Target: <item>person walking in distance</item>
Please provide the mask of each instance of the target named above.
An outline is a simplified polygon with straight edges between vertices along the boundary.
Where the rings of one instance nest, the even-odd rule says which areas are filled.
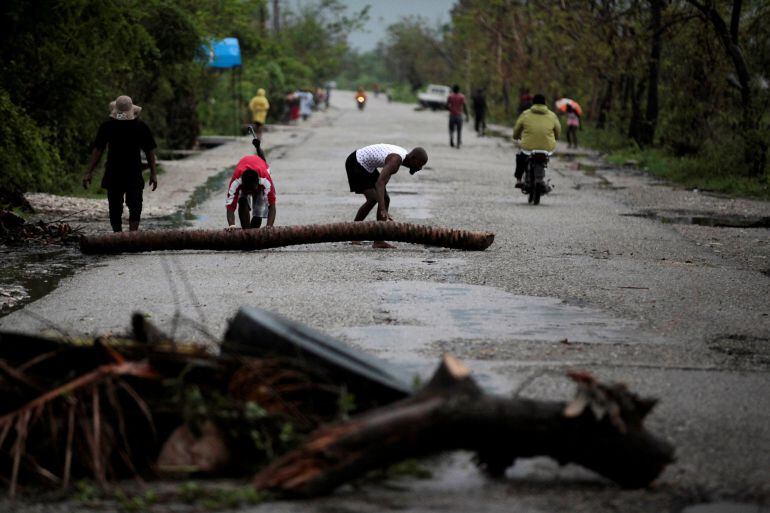
[[[487,108],[484,89],[480,87],[472,98],[472,104],[474,112],[475,130],[478,136],[485,136],[486,124],[485,120]]]
[[[377,208],[377,220],[382,221],[392,220],[389,214],[390,197],[387,192],[386,187],[391,177],[396,174],[401,166],[407,167],[412,175],[422,169],[427,162],[428,158],[426,151],[420,147],[416,147],[408,152],[404,147],[388,144],[374,144],[353,151],[347,158],[345,165],[349,184],[351,192],[364,195],[366,201],[358,210],[353,221],[363,221],[376,204]],[[384,241],[374,241],[373,247],[384,249],[394,247]]]
[[[465,97],[460,91],[459,85],[453,85],[452,92],[447,99],[447,107],[449,110],[449,123],[450,145],[459,149],[461,145],[461,139],[463,120],[463,112],[465,115],[466,122],[469,118],[468,111],[465,101]],[[457,131],[457,141],[456,146],[454,140],[454,132]]]
[[[249,101],[249,109],[252,115],[252,120],[255,132],[258,137],[261,137],[267,114],[270,108],[270,104],[266,96],[265,90],[263,88],[259,88],[255,96]]]
[[[572,105],[568,104],[566,108],[567,128],[567,135],[568,147],[576,149],[578,147],[577,138],[577,131],[580,126],[580,117],[579,115]]]
[[[154,192],[158,186],[155,155],[154,151],[157,146],[149,127],[138,117],[142,109],[133,103],[129,96],[121,95],[109,105],[110,110],[109,119],[103,122],[100,126],[93,144],[90,162],[83,179],[83,186],[87,189],[91,184],[93,173],[106,148],[107,160],[101,185],[107,192],[110,224],[114,232],[122,232],[122,219],[124,200],[129,210],[129,231],[137,231],[140,223],[145,182],[142,173],[141,151],[145,153],[150,171],[149,182]]]

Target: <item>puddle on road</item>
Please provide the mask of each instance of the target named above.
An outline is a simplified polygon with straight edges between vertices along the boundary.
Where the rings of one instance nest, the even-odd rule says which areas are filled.
[[[0,318],[44,296],[56,288],[61,279],[71,275],[80,267],[86,263],[87,259],[75,248],[58,246],[53,248],[8,248],[1,252],[3,264],[0,268]]]
[[[478,340],[508,342],[517,340],[528,341],[557,342],[566,338],[575,343],[634,344],[651,342],[652,337],[640,331],[638,323],[616,318],[596,309],[571,305],[554,298],[515,295],[493,287],[459,284],[408,281],[404,282],[381,282],[375,290],[380,299],[377,325],[345,328],[341,333],[368,349],[395,360],[414,359],[416,353],[427,348],[435,341]]]
[[[236,167],[232,166],[216,173],[208,178],[206,182],[196,188],[180,210],[169,216],[157,220],[163,223],[165,228],[181,228],[190,227],[193,221],[203,221],[206,216],[201,216],[193,213],[196,209],[211,197],[211,195],[225,187],[228,179],[232,174]]]
[[[690,212],[684,211],[673,211],[661,212],[649,210],[639,212],[620,214],[626,217],[638,217],[651,219],[655,219],[665,224],[687,224],[713,227],[732,228],[770,228],[770,217],[766,216],[750,216],[723,214]]]

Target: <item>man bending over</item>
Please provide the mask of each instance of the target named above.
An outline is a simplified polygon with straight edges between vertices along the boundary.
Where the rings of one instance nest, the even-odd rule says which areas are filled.
[[[387,144],[375,144],[358,149],[348,156],[345,165],[351,192],[364,195],[366,200],[357,212],[354,221],[363,221],[375,205],[378,205],[377,216],[378,221],[391,220],[388,212],[390,200],[386,187],[392,175],[398,172],[401,166],[407,167],[412,175],[421,170],[427,162],[428,158],[426,151],[419,146],[409,151],[399,146]],[[374,241],[373,248],[393,248],[384,241]]]
[[[268,165],[263,159],[256,155],[249,155],[244,157],[239,161],[233,174],[228,188],[226,200],[226,216],[228,225],[227,229],[236,229],[235,218],[235,213],[237,209],[241,227],[245,229],[261,227],[263,217],[267,217],[266,227],[270,228],[274,225],[276,214],[276,197],[275,190]]]

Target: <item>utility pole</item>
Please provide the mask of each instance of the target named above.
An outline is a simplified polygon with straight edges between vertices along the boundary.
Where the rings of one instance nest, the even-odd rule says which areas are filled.
[[[273,19],[273,32],[277,35],[280,31],[280,0],[273,0],[273,13],[272,11]]]

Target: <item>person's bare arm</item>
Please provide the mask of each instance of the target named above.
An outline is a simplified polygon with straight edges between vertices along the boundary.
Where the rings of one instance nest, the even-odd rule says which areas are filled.
[[[228,225],[226,229],[233,229],[237,228],[236,224],[235,223],[235,212],[230,210],[231,209],[226,209],[226,217]]]
[[[86,172],[83,178],[83,186],[86,190],[90,186],[92,179],[93,172],[96,167],[101,159],[104,151],[103,149],[93,148],[90,161]]]
[[[150,175],[149,182],[152,187],[152,191],[156,190],[158,184],[157,182],[157,178],[156,159],[154,150],[150,150],[150,151],[146,153],[147,158],[150,169]]]
[[[395,154],[390,154],[387,158],[375,186],[378,205],[377,220],[388,221],[388,209],[385,200],[385,194],[386,186],[391,176],[397,172],[402,162],[401,157]]]
[[[267,223],[266,227],[271,228],[274,224],[276,216],[276,208],[275,204],[271,204],[268,208],[268,214]]]

